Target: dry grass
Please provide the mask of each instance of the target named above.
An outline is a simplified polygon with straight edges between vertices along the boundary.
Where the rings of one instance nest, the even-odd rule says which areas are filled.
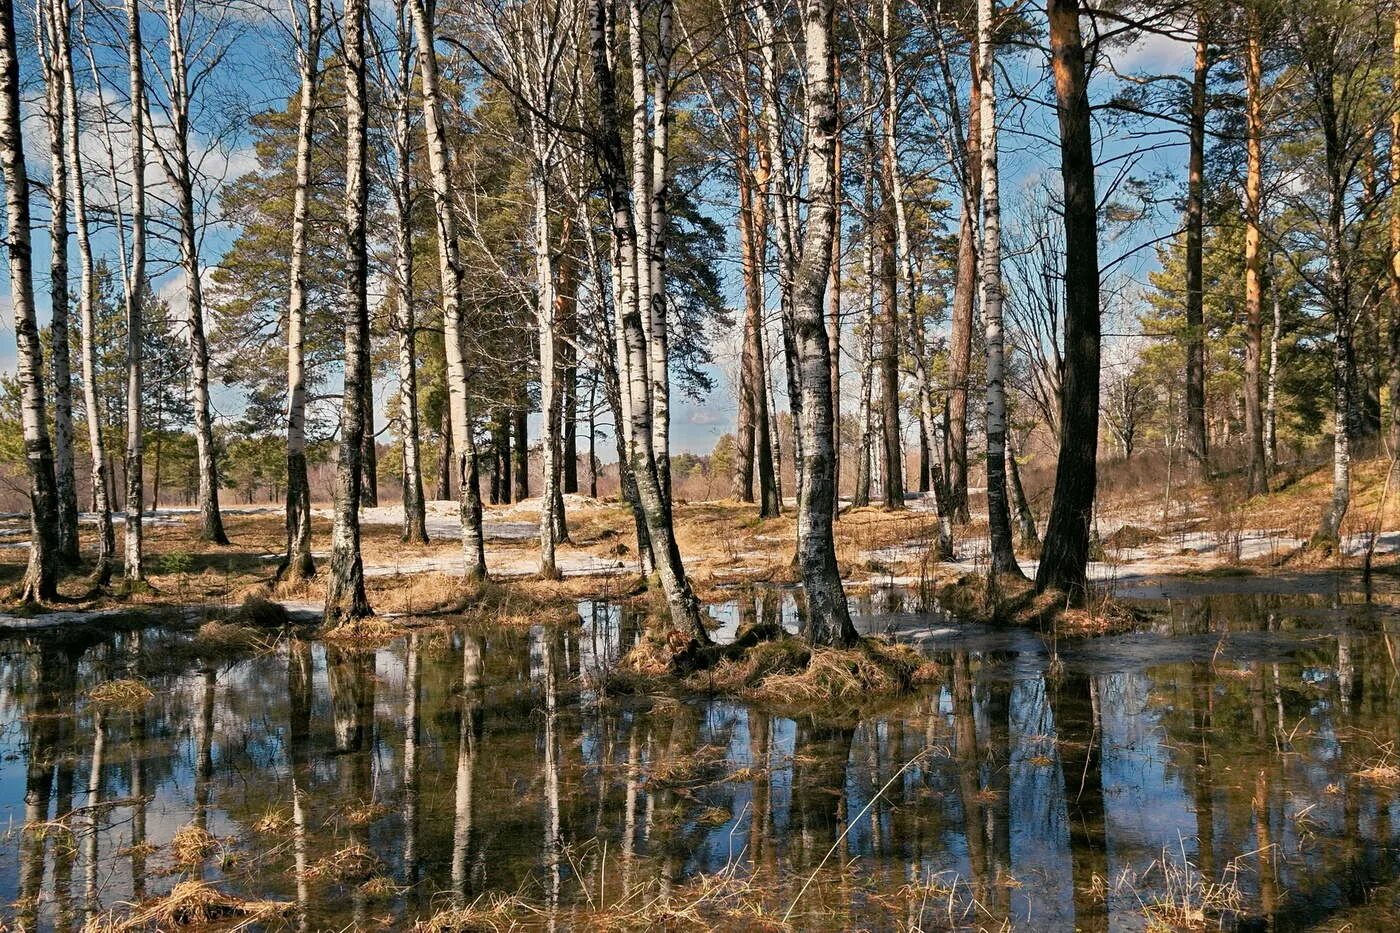
[[[426,918],[418,920],[411,929],[413,933],[477,933],[481,931],[509,931],[520,929],[528,919],[537,918],[537,912],[521,898],[496,895],[484,895],[468,905],[443,908]]]
[[[220,844],[218,838],[207,830],[190,822],[176,831],[170,842],[170,850],[177,863],[183,866],[197,865],[205,861],[218,849]]]
[[[139,711],[153,698],[154,693],[144,681],[133,679],[120,679],[105,682],[94,686],[88,693],[89,700],[94,706],[107,711]]]
[[[651,631],[622,659],[603,686],[618,692],[638,692],[660,688],[683,694],[727,695],[779,704],[828,703],[859,704],[871,698],[894,696],[938,677],[938,667],[912,647],[880,638],[866,638],[850,649],[813,647],[773,626],[756,625],[741,631],[730,645],[701,646],[679,631]]]
[[[168,930],[172,928],[197,928],[218,923],[221,929],[230,930],[272,921],[291,910],[294,905],[289,902],[245,899],[228,894],[201,880],[185,880],[176,885],[171,892],[134,908],[128,917],[118,918],[112,915],[91,918],[83,927],[84,933],[122,933],[139,930]]]

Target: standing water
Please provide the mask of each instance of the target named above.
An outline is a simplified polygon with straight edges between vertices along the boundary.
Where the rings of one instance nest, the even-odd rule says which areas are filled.
[[[17,635],[0,640],[0,894],[12,925],[27,929],[112,928],[134,916],[152,928],[209,919],[261,929],[404,929],[437,916],[437,929],[465,928],[469,921],[528,928],[681,928],[934,929],[1385,928],[1400,909],[1400,626],[1393,611],[1344,590],[1308,585],[1289,595],[1168,592],[1147,584],[1133,592],[1158,612],[1143,633],[1056,645],[1027,630],[983,629],[901,609],[897,591],[863,604],[863,627],[912,640],[940,664],[940,682],[862,710],[782,708],[731,700],[605,696],[596,685],[641,631],[641,619],[612,605],[582,604],[577,626],[500,629],[438,627],[371,648],[274,633],[259,645],[211,647],[186,629],[164,625]],[[723,630],[761,613],[792,628],[792,599],[771,590],[711,610]],[[203,913],[141,911],[180,885],[220,897]]]

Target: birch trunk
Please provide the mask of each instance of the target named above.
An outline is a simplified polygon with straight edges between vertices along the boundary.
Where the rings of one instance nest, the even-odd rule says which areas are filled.
[[[691,590],[672,529],[670,508],[659,483],[652,441],[650,405],[638,403],[647,397],[647,343],[638,291],[637,230],[626,184],[622,143],[617,121],[616,83],[607,53],[609,22],[604,0],[590,0],[590,34],[597,101],[601,123],[598,142],[600,176],[609,202],[618,281],[619,315],[626,355],[618,360],[626,375],[631,402],[628,458],[636,484],[639,503],[646,519],[650,543],[670,611],[672,626],[702,643],[709,643],[709,636],[700,620],[697,601]]]
[[[331,550],[325,612],[327,623],[338,624],[373,615],[365,593],[360,538],[359,512],[363,479],[361,459],[365,418],[363,385],[369,374],[368,345],[368,284],[366,143],[365,0],[345,0],[341,33],[345,76],[346,175],[345,211],[346,279],[344,383]]]
[[[67,0],[51,0],[56,59],[61,70],[65,103],[65,153],[71,182],[73,213],[80,268],[79,316],[81,321],[83,384],[91,462],[91,478],[93,505],[98,527],[93,579],[101,587],[109,581],[116,550],[110,498],[112,489],[96,383],[98,362],[95,303],[96,299],[95,272],[87,210],[84,173],[80,152],[81,129],[71,44],[71,13]]]
[[[69,184],[65,151],[66,118],[62,68],[59,62],[55,24],[60,15],[66,20],[66,11],[54,13],[51,0],[41,0],[36,6],[41,40],[45,92],[44,113],[48,130],[50,163],[49,201],[51,340],[54,411],[54,458],[58,513],[57,538],[59,559],[69,567],[77,567],[79,561],[78,510],[74,469],[71,375],[68,227]]]
[[[288,354],[288,421],[286,443],[287,467],[286,524],[286,552],[279,570],[279,578],[302,580],[311,578],[315,572],[311,546],[311,497],[306,460],[305,324],[307,307],[305,262],[307,254],[311,167],[322,29],[320,0],[306,0],[305,46],[298,51],[300,76],[299,110],[291,238],[290,279],[287,334]]]
[[[1207,469],[1207,439],[1205,415],[1203,236],[1204,214],[1204,158],[1207,74],[1208,70],[1206,27],[1201,21],[1197,31],[1189,123],[1189,155],[1186,221],[1186,365],[1185,383],[1186,403],[1186,448],[1199,474],[1204,475]]]
[[[804,440],[800,431],[802,396],[799,386],[798,357],[793,321],[794,283],[798,249],[795,237],[796,205],[783,137],[783,129],[779,105],[780,97],[777,40],[773,16],[766,0],[754,5],[756,20],[755,38],[761,49],[761,96],[763,101],[762,120],[766,140],[761,171],[772,207],[776,244],[781,329],[790,409],[793,423],[794,473],[798,499],[802,496]]]
[[[399,54],[395,133],[393,139],[396,167],[394,180],[397,235],[395,250],[396,276],[399,292],[397,318],[403,501],[404,520],[402,538],[405,542],[427,543],[424,488],[422,479],[417,369],[417,331],[414,297],[412,222],[414,195],[412,180],[412,129],[410,117],[413,61],[413,45],[405,15],[404,0],[400,0],[397,14]]]
[[[990,573],[1023,577],[1014,553],[1006,480],[1006,416],[1002,282],[994,32],[995,0],[978,0],[979,47],[978,82],[980,89],[980,133],[982,205],[982,300],[985,334],[987,381],[986,399],[987,489],[991,559]]]
[[[21,394],[21,421],[30,489],[31,533],[28,564],[19,593],[21,603],[39,602],[58,598],[57,584],[61,560],[57,532],[59,503],[45,409],[42,350],[35,311],[30,234],[29,185],[25,163],[21,116],[19,52],[17,45],[13,0],[0,0],[0,71],[5,85],[0,93],[0,167],[4,174],[8,228],[7,246],[17,349],[17,363]]]
[[[665,267],[668,227],[669,173],[669,134],[671,119],[670,89],[672,54],[672,0],[656,0],[658,22],[656,60],[654,65],[653,122],[650,172],[651,182],[649,215],[650,243],[647,255],[649,282],[647,291],[648,303],[644,308],[649,314],[649,373],[653,412],[652,430],[658,477],[663,495],[669,504],[671,496],[670,444],[669,326],[665,278]]]
[[[540,577],[553,580],[559,576],[556,564],[556,498],[558,494],[559,413],[558,375],[555,358],[557,342],[555,278],[551,250],[548,205],[547,168],[540,156],[540,145],[537,140],[533,185],[536,292],[535,297],[539,347],[539,370],[542,418],[541,423],[542,482],[539,529],[540,549]]]
[[[454,470],[459,486],[459,510],[468,578],[486,577],[486,569],[480,495],[477,483],[476,445],[468,408],[466,364],[462,337],[464,288],[455,217],[455,206],[435,46],[435,27],[427,0],[410,0],[416,35],[422,88],[425,129],[437,224],[438,253],[443,293],[444,344],[446,348],[446,375],[454,450]]]
[[[1036,590],[1060,589],[1076,600],[1084,600],[1090,531],[1096,489],[1099,406],[1100,348],[1099,270],[1094,165],[1085,57],[1079,20],[1080,0],[1048,0],[1047,8],[1061,145],[1061,172],[1064,194],[1065,262],[1065,361],[1062,388],[1060,443],[1053,498],[1036,579]]]
[[[146,284],[146,232],[144,120],[145,107],[136,103],[144,100],[143,47],[141,37],[139,0],[127,0],[128,32],[128,61],[131,107],[130,161],[131,167],[131,234],[125,293],[125,313],[127,329],[127,383],[126,492],[124,532],[124,574],[128,588],[144,581],[143,546],[143,463],[142,319]]]
[[[1331,185],[1326,237],[1328,260],[1326,277],[1334,329],[1333,366],[1334,437],[1333,486],[1331,498],[1324,511],[1311,545],[1330,550],[1340,546],[1342,524],[1349,507],[1351,487],[1351,438],[1353,427],[1353,388],[1355,380],[1354,324],[1347,301],[1342,260],[1346,190],[1340,181],[1341,173],[1337,166],[1341,159],[1329,144],[1327,157]],[[1337,136],[1328,133],[1329,142]]]
[[[200,524],[199,539],[223,545],[228,544],[219,507],[218,483],[209,395],[209,357],[204,325],[203,300],[198,237],[194,199],[194,170],[189,150],[191,107],[185,31],[186,0],[165,0],[170,71],[169,75],[171,128],[174,153],[161,148],[162,162],[168,181],[176,193],[176,209],[179,217],[180,263],[185,277],[189,335],[191,393],[194,412]]]
[[[834,179],[835,143],[837,121],[832,52],[834,0],[807,0],[804,6],[808,187],[810,203],[800,264],[793,279],[793,334],[800,370],[801,403],[796,435],[800,437],[798,500],[798,558],[807,598],[806,638],[812,645],[853,645],[860,639],[851,621],[837,563],[833,535],[834,474],[832,436],[832,394],[829,346],[823,317],[825,292],[830,267],[836,214]]]

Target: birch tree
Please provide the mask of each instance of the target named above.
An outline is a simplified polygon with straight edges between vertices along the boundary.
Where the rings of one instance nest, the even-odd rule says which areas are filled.
[[[130,120],[130,253],[124,268],[124,287],[127,340],[127,387],[126,492],[124,531],[124,584],[129,588],[144,582],[143,539],[143,453],[142,316],[146,290],[146,218],[144,100],[145,96],[140,0],[127,0],[128,46],[127,50]]]
[[[618,119],[616,80],[609,50],[612,28],[604,0],[589,0],[590,41],[599,123],[595,138],[600,179],[610,210],[616,297],[615,301],[620,343],[619,363],[625,385],[624,394],[629,396],[628,459],[646,524],[656,568],[666,595],[672,626],[704,644],[710,640],[699,616],[698,606],[682,564],[671,521],[670,501],[663,490],[657,470],[652,428],[652,409],[648,402],[648,350],[638,280],[638,229],[629,185]]]
[[[306,351],[308,226],[312,178],[312,160],[320,73],[320,51],[324,28],[320,0],[305,0],[304,6],[291,9],[300,84],[291,238],[289,299],[287,317],[287,431],[286,552],[278,575],[286,579],[309,579],[315,573],[311,544],[311,495],[306,462]]]
[[[372,614],[365,592],[360,539],[359,512],[363,479],[361,457],[365,422],[363,382],[369,378],[369,361],[367,209],[365,4],[364,0],[345,0],[341,32],[345,79],[346,171],[345,214],[346,269],[344,384],[329,576],[326,597],[326,620],[335,623],[349,622]]]
[[[829,347],[824,318],[825,291],[829,273],[836,215],[834,177],[837,91],[834,84],[832,49],[834,18],[834,0],[805,0],[803,7],[805,55],[808,191],[810,200],[800,261],[794,274],[792,319],[802,395],[798,431],[802,439],[798,491],[798,558],[807,598],[807,617],[804,623],[804,635],[813,645],[853,645],[858,639],[849,611],[836,560],[833,533],[834,465]]]
[[[199,231],[195,200],[197,165],[191,145],[193,90],[209,78],[210,72],[224,56],[218,35],[235,27],[229,16],[232,6],[216,6],[219,15],[206,25],[207,35],[193,35],[193,23],[201,9],[197,0],[164,0],[168,70],[163,74],[165,115],[167,135],[148,128],[167,182],[174,194],[179,240],[180,264],[184,276],[198,477],[199,538],[219,544],[228,544],[219,506],[219,482],[209,397],[209,353],[206,336]],[[199,51],[190,50],[191,38],[197,42]]]
[[[79,563],[77,492],[74,467],[69,324],[70,316],[68,228],[69,190],[68,167],[65,154],[66,105],[56,29],[60,14],[53,10],[52,0],[39,0],[35,10],[40,48],[40,60],[44,81],[44,116],[49,139],[50,175],[48,184],[50,260],[50,343],[52,356],[54,465],[58,507],[57,539],[59,559],[72,568]],[[66,8],[61,17],[66,24]]]
[[[484,578],[487,572],[482,529],[482,509],[477,478],[477,450],[467,398],[467,375],[463,337],[464,288],[455,214],[456,205],[451,172],[435,41],[435,22],[427,0],[410,0],[417,43],[423,102],[424,126],[432,185],[442,294],[447,387],[453,447],[453,468],[459,488],[459,508],[467,578]]]
[[[416,198],[413,183],[413,130],[411,104],[414,58],[414,46],[406,0],[398,0],[395,9],[397,64],[390,91],[394,110],[394,123],[389,135],[392,162],[388,180],[395,230],[393,279],[396,291],[395,322],[399,387],[399,428],[402,455],[403,519],[402,539],[406,542],[427,543],[425,495],[422,477],[417,367],[417,325],[416,321],[413,243],[413,214]]]
[[[31,531],[28,565],[18,593],[21,602],[38,602],[56,599],[61,558],[57,533],[59,505],[46,415],[42,352],[35,308],[30,235],[29,183],[25,161],[21,115],[19,49],[17,43],[13,0],[0,0],[0,127],[0,169],[4,174],[8,228],[7,243],[21,395],[22,429],[29,483]]]
[[[81,364],[91,466],[90,477],[97,530],[93,577],[98,587],[108,584],[116,551],[110,496],[112,490],[97,382],[98,360],[98,341],[95,304],[97,286],[88,214],[85,172],[80,149],[82,134],[72,48],[71,9],[67,0],[47,0],[52,51],[62,81],[65,106],[61,137],[64,141],[80,271],[79,317],[81,330]]]
[[[980,90],[980,143],[982,211],[982,303],[985,333],[987,378],[986,399],[986,473],[992,574],[1022,575],[1013,550],[1006,472],[1007,406],[1005,392],[1005,376],[998,150],[997,103],[995,60],[996,9],[994,0],[978,0],[978,82]]]

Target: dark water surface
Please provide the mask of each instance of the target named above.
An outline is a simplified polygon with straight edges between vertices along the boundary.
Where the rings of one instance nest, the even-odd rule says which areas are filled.
[[[1212,592],[1150,603],[1160,614],[1144,633],[1052,646],[1034,633],[961,626],[945,617],[904,612],[898,592],[861,603],[864,628],[908,637],[942,665],[942,682],[861,712],[767,708],[728,700],[600,699],[589,684],[638,636],[640,621],[606,605],[582,605],[578,627],[424,632],[366,651],[284,636],[262,651],[205,659],[189,652],[192,632],[159,626],[118,632],[0,637],[0,901],[11,925],[66,930],[197,876],[239,896],[291,901],[284,926],[305,929],[403,928],[441,908],[515,894],[530,906],[516,917],[531,927],[588,928],[607,918],[643,926],[673,905],[672,929],[688,918],[740,930],[785,914],[796,929],[1148,929],[1154,920],[1246,929],[1395,929],[1400,895],[1400,807],[1386,767],[1400,764],[1400,617],[1330,583],[1284,596]],[[790,595],[772,591],[711,610],[726,630],[761,612],[797,624]],[[98,710],[87,693],[105,680],[142,678],[156,695],[136,711]],[[179,862],[172,838],[208,831],[218,843]]]

